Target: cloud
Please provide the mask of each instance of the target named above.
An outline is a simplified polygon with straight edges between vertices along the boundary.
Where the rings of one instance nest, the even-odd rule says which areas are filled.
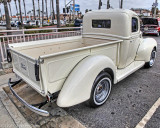
[[[155,0],[142,0],[144,1],[140,0],[123,0],[124,2],[124,3],[123,7],[127,9],[134,8],[140,8],[151,9],[152,5],[154,1]],[[98,9],[98,6],[99,0],[75,0],[77,5],[78,3],[80,6],[80,8],[83,14],[85,11],[85,9],[89,9],[96,10]],[[27,12],[33,10],[32,0],[25,0]],[[119,8],[119,0],[110,0],[111,4],[112,7],[115,8]],[[16,10],[14,0],[11,1],[12,14],[14,15],[16,14]],[[60,11],[62,14],[62,10],[64,7],[64,0],[59,0],[60,4]],[[107,0],[102,0],[103,5],[102,8],[103,9],[107,8],[106,7]],[[50,15],[50,0],[47,0],[48,6],[47,8]],[[23,0],[21,0],[21,4],[22,12],[24,12]],[[4,7],[1,3],[0,8],[2,10],[2,14],[4,14]],[[38,8],[38,0],[35,0],[36,11]],[[41,0],[40,1],[40,7],[42,11],[42,5]],[[65,0],[68,2],[71,0]],[[56,3],[54,3],[54,7],[56,4]],[[18,2],[17,0],[17,4],[18,6]],[[45,2],[45,0],[44,0],[44,4]],[[157,1],[160,2],[160,0]],[[53,1],[55,2],[55,0]],[[159,6],[160,8],[160,5]],[[56,7],[55,8],[56,10]],[[45,11],[45,8],[44,9]]]

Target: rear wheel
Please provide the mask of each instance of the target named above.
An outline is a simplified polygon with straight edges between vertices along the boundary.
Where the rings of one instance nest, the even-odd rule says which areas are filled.
[[[154,48],[151,53],[150,61],[145,63],[145,67],[148,68],[152,67],[154,64],[156,57],[156,52],[155,48]]]
[[[112,79],[110,75],[108,73],[104,72],[100,74],[99,74],[95,80],[92,88],[91,95],[89,101],[90,106],[92,107],[96,107],[100,106],[105,103],[106,99],[107,100],[111,90],[112,83]]]
[[[158,31],[157,36],[158,38],[160,34],[160,33]]]

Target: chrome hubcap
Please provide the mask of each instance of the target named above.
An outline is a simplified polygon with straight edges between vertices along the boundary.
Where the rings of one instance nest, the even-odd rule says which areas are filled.
[[[107,98],[109,94],[111,89],[110,84],[111,86],[111,82],[109,78],[103,78],[97,85],[94,92],[94,100],[97,104],[101,104],[104,103]]]
[[[153,65],[155,61],[156,55],[156,51],[152,51],[151,56],[150,63],[149,61],[150,66],[154,66]]]

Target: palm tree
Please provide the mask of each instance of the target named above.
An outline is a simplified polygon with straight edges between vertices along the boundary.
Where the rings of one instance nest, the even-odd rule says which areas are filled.
[[[21,26],[19,27],[23,28],[23,21],[21,9],[21,0],[18,0],[19,6],[20,18],[21,22]]]
[[[60,25],[60,17],[59,4],[59,0],[56,0],[56,5],[57,17],[57,26],[59,29]]]
[[[27,20],[27,19],[26,15],[27,17],[26,12],[25,0],[23,0],[24,8],[25,20]]]
[[[1,18],[2,20],[2,12],[0,7],[0,10]],[[0,4],[1,6],[1,2],[0,0]]]
[[[46,15],[48,21],[48,15],[47,4],[47,0],[45,0],[46,8]]]
[[[51,8],[52,12],[51,10],[52,14],[52,24],[54,19],[55,19],[55,15],[54,6],[54,2],[55,1],[51,0],[51,2],[52,6],[51,4],[52,10]]]
[[[16,8],[17,14],[17,15],[19,14],[16,1],[18,0],[14,0]],[[18,20],[19,20],[19,16],[18,16]]]
[[[30,17],[31,11],[28,11],[27,14],[29,14],[29,19],[31,19],[31,15]]]
[[[110,7],[110,0],[107,0],[107,9],[111,8]]]
[[[42,0],[42,25],[43,27],[44,19],[44,0]]]
[[[35,13],[35,5],[34,0],[32,0],[33,6],[33,10],[34,20],[36,20]]]
[[[6,21],[6,28],[7,30],[11,30],[11,26],[9,13],[7,4],[7,0],[0,0],[2,3],[3,1],[5,13]]]
[[[12,14],[11,5],[10,4],[11,0],[7,0],[9,6],[11,19],[12,21]]]
[[[39,21],[40,19],[40,5],[39,0],[38,1],[38,8],[39,12],[38,10],[39,17]]]

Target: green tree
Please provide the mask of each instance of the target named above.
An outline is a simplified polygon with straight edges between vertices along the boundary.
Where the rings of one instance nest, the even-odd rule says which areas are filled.
[[[7,0],[9,7],[11,19],[12,21],[12,14],[11,5],[10,4],[11,0]]]
[[[17,15],[19,14],[16,1],[18,0],[14,0],[17,13],[16,15]],[[19,16],[18,15],[18,20],[19,20]]]
[[[59,0],[56,0],[56,5],[57,17],[57,26],[59,29],[60,25],[60,17],[59,4]]]
[[[4,5],[5,14],[6,24],[6,28],[7,30],[11,30],[11,26],[9,13],[7,4],[7,0],[0,0],[0,3],[3,3]],[[8,34],[10,34],[9,32]]]
[[[48,21],[48,13],[47,4],[47,0],[45,0],[46,10],[46,15]]]
[[[33,12],[34,20],[36,20],[35,13],[35,4],[34,0],[32,0],[33,8]]]
[[[42,0],[42,25],[43,27],[44,19],[44,0]]]
[[[20,15],[21,24],[20,28],[23,28],[23,19],[21,9],[21,0],[18,0],[19,5],[19,9]]]
[[[86,9],[85,12],[86,13],[90,10]]]
[[[25,0],[23,0],[24,9],[25,19],[26,21],[27,19],[26,11]]]
[[[39,0],[38,1],[38,9],[39,19],[40,21],[40,5]]]
[[[53,20],[55,19],[55,15],[54,6],[54,2],[55,1],[51,0],[51,6],[52,18],[52,24],[54,21]]]
[[[151,11],[152,13],[152,17],[154,15],[154,11],[155,7],[152,7]],[[158,15],[158,11],[159,11],[157,7],[156,9],[156,15]]]

